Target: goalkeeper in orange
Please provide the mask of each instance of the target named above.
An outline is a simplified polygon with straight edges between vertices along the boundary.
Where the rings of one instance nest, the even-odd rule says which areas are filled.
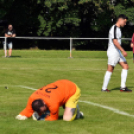
[[[79,87],[74,83],[68,80],[59,80],[55,82],[47,85],[37,90],[29,97],[26,108],[22,111],[21,111],[19,115],[16,116],[16,119],[20,120],[24,120],[32,116],[34,120],[40,120],[51,121],[58,120],[59,112],[59,107],[62,106],[63,106],[64,110],[63,119],[65,121],[72,121],[75,119],[77,119],[83,117],[83,113],[79,111],[79,108],[77,104],[80,96],[81,95]]]

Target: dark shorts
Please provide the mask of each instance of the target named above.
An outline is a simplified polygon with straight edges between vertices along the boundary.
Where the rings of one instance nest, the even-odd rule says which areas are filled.
[[[133,54],[133,60],[134,58],[134,52]]]

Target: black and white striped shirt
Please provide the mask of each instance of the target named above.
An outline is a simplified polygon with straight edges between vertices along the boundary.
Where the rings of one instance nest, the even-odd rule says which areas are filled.
[[[109,37],[108,50],[109,51],[114,53],[115,51],[115,53],[120,52],[120,50],[116,48],[116,47],[113,42],[113,39],[117,39],[120,45],[121,45],[121,38],[122,36],[121,29],[115,25],[113,25],[110,30],[109,33]]]

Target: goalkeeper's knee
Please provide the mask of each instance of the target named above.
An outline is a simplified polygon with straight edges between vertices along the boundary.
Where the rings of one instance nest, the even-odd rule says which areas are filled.
[[[63,118],[64,121],[71,121],[75,120],[77,113],[77,108],[73,108],[72,111],[72,113],[68,115],[64,115]]]

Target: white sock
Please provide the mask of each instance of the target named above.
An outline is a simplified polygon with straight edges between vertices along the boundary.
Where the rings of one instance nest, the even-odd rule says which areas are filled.
[[[128,71],[129,70],[123,69],[122,68],[121,79],[121,88],[125,88],[126,86],[126,82]]]
[[[104,77],[104,82],[103,83],[102,90],[106,90],[111,77],[112,73],[113,72],[106,71],[106,73]]]

